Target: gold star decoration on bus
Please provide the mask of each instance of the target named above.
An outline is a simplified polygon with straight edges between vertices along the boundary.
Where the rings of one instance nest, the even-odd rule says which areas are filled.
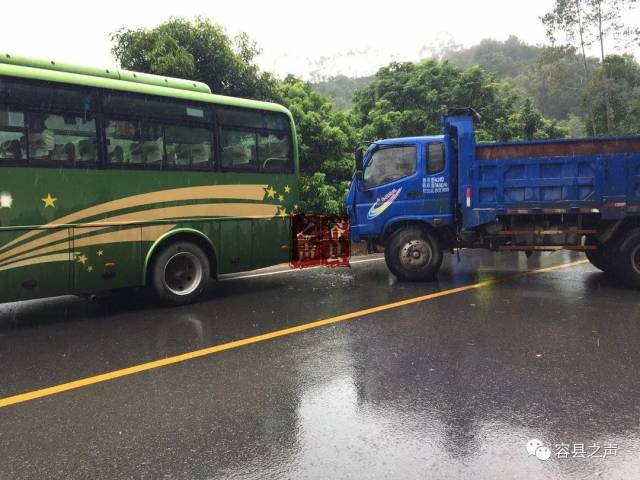
[[[277,215],[282,218],[286,218],[288,214],[286,210],[286,208],[282,207],[278,207],[278,211]]]
[[[285,199],[283,195],[279,195],[278,197],[278,201],[280,202],[284,202]]]
[[[102,256],[104,255],[104,251],[102,250],[98,250],[97,252],[97,256]]]
[[[91,265],[87,267],[86,271],[90,273],[93,272],[93,265],[92,267]]]
[[[55,203],[57,200],[57,198],[53,197],[49,192],[46,197],[41,199],[44,203],[44,208],[55,208]]]
[[[77,256],[77,261],[82,264],[85,265],[88,259],[88,257],[83,254]]]
[[[266,191],[267,198],[273,198],[275,199],[276,190],[274,190],[272,186],[267,187],[269,188],[265,188],[265,193]]]

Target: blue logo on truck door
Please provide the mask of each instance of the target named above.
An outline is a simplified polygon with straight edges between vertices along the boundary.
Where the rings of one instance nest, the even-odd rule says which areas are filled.
[[[400,193],[403,187],[399,187],[401,188],[391,190],[381,198],[378,198],[368,211],[367,216],[368,220],[372,220],[381,214],[396,200]]]

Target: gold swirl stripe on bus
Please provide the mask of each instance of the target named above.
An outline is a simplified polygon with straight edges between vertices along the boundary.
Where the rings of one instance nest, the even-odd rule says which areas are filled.
[[[154,225],[140,228],[138,227],[106,233],[89,237],[74,241],[73,249],[108,244],[134,242],[147,242],[154,241],[163,234],[169,231],[177,225],[170,224],[168,225]],[[49,262],[70,261],[74,260],[73,254],[68,252],[62,253],[57,253],[68,249],[61,245],[54,245],[40,250],[37,256],[31,257],[21,260],[16,260],[4,265],[0,265],[0,271]]]
[[[243,203],[217,203],[213,204],[206,204],[186,205],[171,207],[163,207],[155,209],[138,211],[110,218],[104,221],[92,223],[75,227],[82,234],[111,227],[137,223],[191,218],[228,217],[271,219],[278,213],[279,205]],[[49,250],[41,247],[50,243],[50,236],[58,235],[56,244],[63,245],[69,241],[60,237],[60,231],[50,235],[15,248],[0,255],[0,265],[42,254],[43,250]],[[78,240],[74,240],[74,246],[78,244]],[[64,232],[68,236],[66,228]]]
[[[216,203],[214,204],[206,204],[186,205],[137,211],[113,217],[104,220],[83,224],[73,228],[80,229],[80,235],[115,226],[162,220],[169,220],[178,218],[219,217],[266,218],[273,218],[278,212],[278,205],[245,203]],[[29,252],[45,245],[56,242],[67,242],[68,232],[65,228],[63,232],[55,232],[19,246],[0,254],[0,265],[25,256],[15,257],[19,254]]]
[[[41,227],[34,229],[7,243],[0,247],[0,252],[37,235],[44,229],[53,228],[76,223],[81,220],[111,213],[118,210],[165,202],[218,199],[233,199],[255,201],[262,201],[265,196],[265,191],[268,185],[240,184],[242,185],[219,185],[177,188],[134,195],[93,206],[61,217]]]

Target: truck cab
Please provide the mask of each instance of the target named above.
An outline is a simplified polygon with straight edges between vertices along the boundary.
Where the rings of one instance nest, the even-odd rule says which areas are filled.
[[[370,144],[367,150],[357,153],[359,165],[353,179],[347,199],[347,209],[350,220],[351,237],[353,241],[365,240],[385,245],[392,236],[401,230],[412,232],[412,227],[420,238],[410,239],[402,247],[404,251],[404,264],[395,269],[389,265],[393,272],[404,278],[411,277],[410,272],[422,273],[426,263],[441,261],[441,254],[434,258],[434,251],[439,249],[429,245],[423,240],[431,229],[432,241],[438,241],[435,234],[436,228],[455,225],[455,183],[456,177],[453,148],[447,136],[410,137],[382,140]]]
[[[393,228],[395,224],[411,221],[423,222],[435,226],[452,224],[454,219],[454,190],[452,186],[454,179],[451,158],[450,146],[445,136],[430,136],[428,137],[411,137],[383,140],[372,143],[363,155],[362,168],[356,172],[347,199],[347,208],[351,223],[351,234],[354,241],[365,239],[377,239]]]

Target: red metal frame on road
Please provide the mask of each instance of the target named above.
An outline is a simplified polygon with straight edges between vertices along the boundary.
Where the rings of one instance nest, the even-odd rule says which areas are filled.
[[[349,267],[350,249],[349,223],[347,217],[337,216],[321,216],[300,214],[292,216],[292,256],[290,264],[292,268],[305,268],[317,266],[342,267]]]

